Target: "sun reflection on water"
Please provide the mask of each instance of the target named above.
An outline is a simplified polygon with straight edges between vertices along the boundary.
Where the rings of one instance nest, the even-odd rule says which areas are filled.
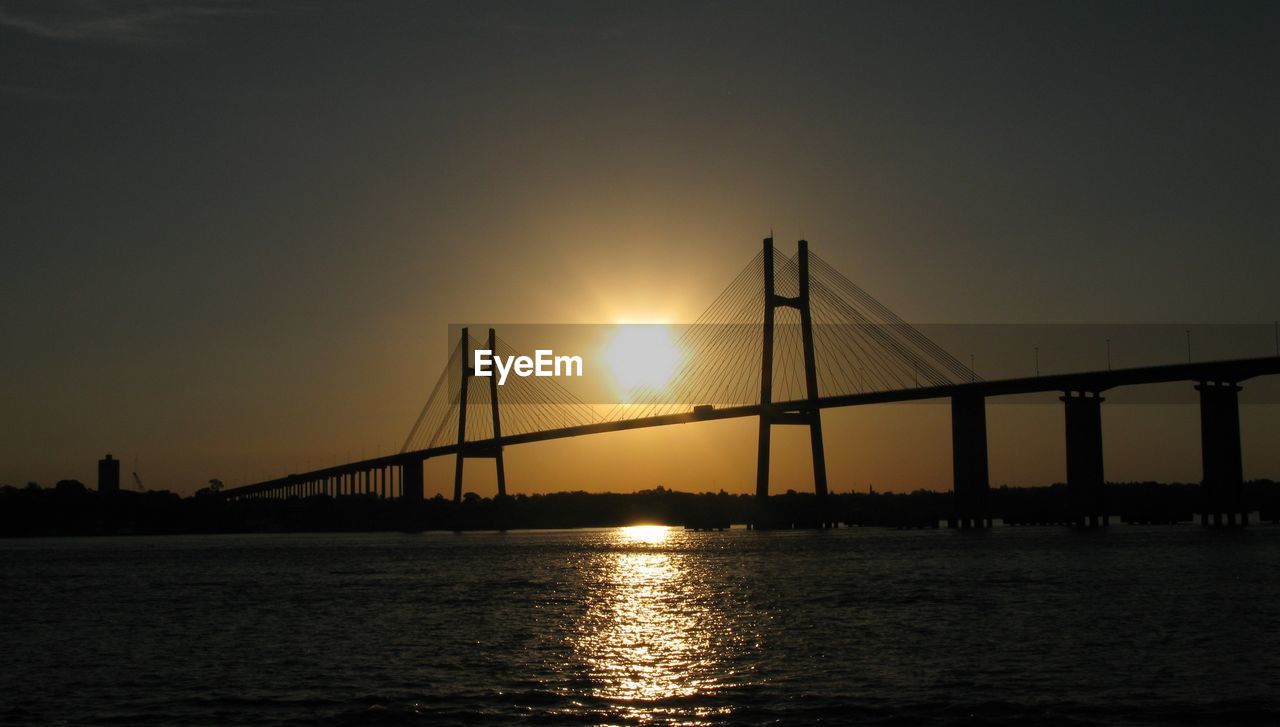
[[[623,542],[658,544],[666,541],[671,530],[668,526],[658,525],[635,525],[621,528],[619,532],[619,540]]]
[[[608,549],[591,560],[586,575],[592,586],[583,621],[573,639],[573,649],[590,682],[589,696],[606,701],[629,718],[640,721],[671,716],[672,700],[690,697],[714,688],[718,677],[717,653],[713,647],[714,630],[727,626],[698,594],[699,585],[685,554],[671,544],[676,532],[664,526],[632,526],[609,533]],[[712,711],[687,703],[674,710],[689,716],[706,716]]]

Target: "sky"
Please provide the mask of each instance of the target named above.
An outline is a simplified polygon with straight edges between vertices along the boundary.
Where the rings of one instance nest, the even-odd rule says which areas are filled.
[[[325,3],[188,0],[0,2],[0,346],[0,484],[95,479],[95,460],[110,451],[149,486],[188,494],[215,477],[232,485],[398,450],[444,363],[450,322],[587,323],[693,320],[757,251],[771,229],[786,250],[799,239],[910,322],[925,323],[1265,324],[1279,318],[1280,210],[1280,4],[1264,2]],[[506,457],[510,491],[754,488],[755,422],[739,420],[511,448]],[[946,488],[951,480],[947,406],[870,407],[828,414],[827,449],[833,490]],[[1112,406],[1103,414],[1109,479],[1199,480],[1198,413],[1194,406]],[[990,407],[992,484],[1041,484],[1065,478],[1059,406]],[[1263,404],[1243,409],[1246,477],[1280,477],[1280,410]],[[803,432],[777,432],[774,487],[811,487]],[[427,463],[427,493],[451,491],[451,461]],[[469,464],[468,489],[489,493],[493,478],[485,463]]]

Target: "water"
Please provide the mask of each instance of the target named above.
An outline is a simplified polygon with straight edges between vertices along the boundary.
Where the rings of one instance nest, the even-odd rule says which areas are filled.
[[[1280,528],[1263,526],[1232,533],[1191,527],[1113,527],[1107,532],[1007,528],[986,532],[868,530],[694,533],[657,528],[513,533],[211,536],[0,541],[0,722],[54,724],[186,724],[711,723],[1009,724],[1275,723],[1280,720]]]

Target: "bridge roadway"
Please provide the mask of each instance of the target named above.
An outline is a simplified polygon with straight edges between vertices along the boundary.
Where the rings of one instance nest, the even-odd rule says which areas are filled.
[[[828,408],[937,399],[981,400],[987,397],[1056,392],[1089,392],[1095,394],[1118,387],[1177,382],[1218,383],[1235,384],[1258,376],[1280,374],[1280,356],[1141,367],[1010,379],[851,394],[773,403],[769,410],[785,417],[786,413]],[[753,404],[580,425],[550,430],[503,436],[499,438],[447,445],[372,458],[224,490],[223,497],[236,498],[270,492],[291,485],[418,463],[433,457],[455,454],[463,447],[467,453],[480,453],[500,447],[609,432],[760,415],[764,408],[758,404]]]

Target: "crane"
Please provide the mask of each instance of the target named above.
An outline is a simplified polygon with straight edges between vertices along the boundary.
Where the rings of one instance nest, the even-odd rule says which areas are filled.
[[[133,479],[136,487],[140,492],[145,492],[147,491],[142,482],[138,473],[138,456],[135,454],[133,470],[131,473]]]

